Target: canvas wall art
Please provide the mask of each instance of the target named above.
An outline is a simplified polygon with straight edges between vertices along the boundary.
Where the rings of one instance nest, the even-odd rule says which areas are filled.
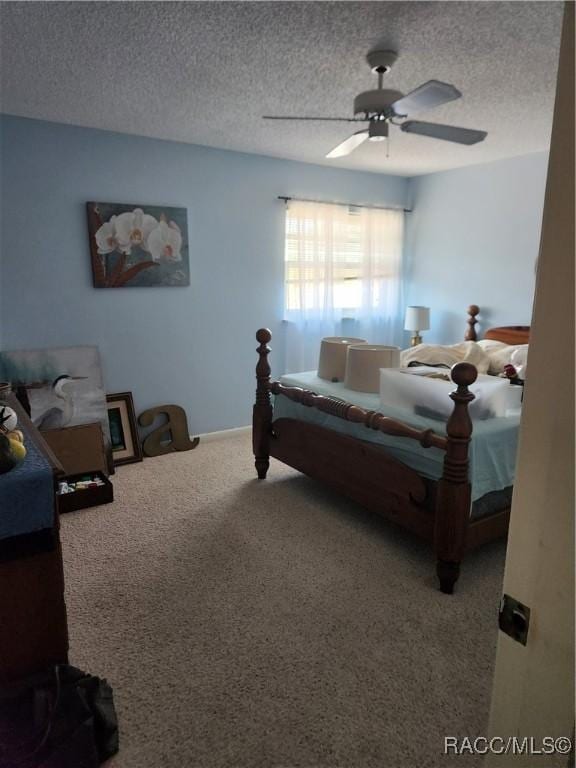
[[[161,286],[166,287],[188,286],[190,282],[187,217],[185,208],[147,205],[89,202],[87,206],[90,249],[94,286],[98,288],[141,287]]]
[[[98,348],[94,346],[79,346],[33,350],[0,351],[0,379],[8,381],[24,390],[27,397],[32,421],[40,430],[53,429],[96,422],[101,423],[107,455],[111,455],[111,446],[106,397],[103,382]]]

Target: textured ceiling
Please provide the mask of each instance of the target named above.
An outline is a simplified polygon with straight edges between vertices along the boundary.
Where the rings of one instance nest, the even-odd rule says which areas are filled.
[[[561,2],[412,2],[25,2],[1,3],[2,111],[10,114],[343,167],[410,176],[543,150],[549,145],[562,11]],[[261,114],[291,114],[351,116],[353,96],[376,85],[364,57],[374,47],[395,49],[400,56],[384,85],[406,93],[430,78],[456,84],[465,97],[424,115],[421,119],[487,130],[488,138],[478,146],[464,147],[392,130],[389,158],[382,144],[366,143],[349,157],[328,162],[323,155],[358,127],[344,123],[272,123],[261,120]]]

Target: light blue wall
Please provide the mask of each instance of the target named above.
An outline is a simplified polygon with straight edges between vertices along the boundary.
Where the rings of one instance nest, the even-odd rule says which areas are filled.
[[[186,408],[191,431],[198,433],[249,424],[254,385],[255,329],[268,324],[277,340],[271,363],[282,361],[281,340],[284,206],[275,198],[283,194],[324,199],[401,206],[406,203],[406,179],[336,169],[200,147],[4,116],[2,120],[2,186],[3,202],[1,243],[2,287],[0,324],[4,349],[96,343],[100,349],[108,392],[133,390],[137,412],[157,404],[174,402]],[[188,288],[136,288],[97,290],[92,287],[85,207],[86,200],[183,206],[188,209],[192,285]]]
[[[432,329],[424,335],[428,342],[452,343],[463,338],[467,305],[477,303],[482,309],[480,330],[494,325],[530,324],[535,277],[534,267],[538,252],[545,188],[548,153],[539,153],[487,164],[409,179],[409,192],[414,213],[407,217],[406,264],[406,296],[408,304],[430,306]]]
[[[547,164],[545,153],[411,179],[347,171],[226,151],[4,116],[0,118],[1,233],[0,246],[0,345],[4,348],[97,344],[101,350],[107,391],[133,390],[137,411],[166,401],[182,404],[187,411],[191,430],[197,433],[248,424],[253,396],[254,329],[267,324],[274,334],[272,364],[276,374],[283,359],[282,322],[283,204],[276,199],[279,194],[397,206],[409,203],[414,211],[407,218],[405,303],[431,306],[433,327],[424,338],[449,344],[463,337],[466,305],[477,302],[482,308],[483,326],[530,322]],[[176,205],[188,208],[192,281],[190,288],[93,289],[87,240],[85,202],[89,200]]]

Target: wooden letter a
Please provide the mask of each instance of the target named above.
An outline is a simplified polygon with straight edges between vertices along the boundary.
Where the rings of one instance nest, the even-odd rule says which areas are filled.
[[[184,451],[193,449],[199,444],[199,438],[190,439],[185,410],[179,406],[175,405],[165,405],[148,409],[140,414],[138,420],[141,426],[151,426],[159,415],[165,415],[167,420],[147,435],[142,445],[144,454],[149,457],[156,456],[176,451]]]

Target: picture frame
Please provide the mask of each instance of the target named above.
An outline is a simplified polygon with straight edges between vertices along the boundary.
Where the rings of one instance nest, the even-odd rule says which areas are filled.
[[[87,204],[89,244],[94,288],[151,287],[177,287],[190,285],[189,250],[187,208],[161,205],[116,203],[91,201]]]
[[[107,394],[106,398],[111,440],[113,461],[115,466],[138,462],[143,460],[143,452],[139,437],[133,401],[132,392]]]
[[[106,398],[99,349],[91,344],[79,346],[8,350],[0,351],[0,380],[10,383],[38,431],[59,429],[98,422],[102,429],[108,472],[113,475],[114,469],[109,429]]]

